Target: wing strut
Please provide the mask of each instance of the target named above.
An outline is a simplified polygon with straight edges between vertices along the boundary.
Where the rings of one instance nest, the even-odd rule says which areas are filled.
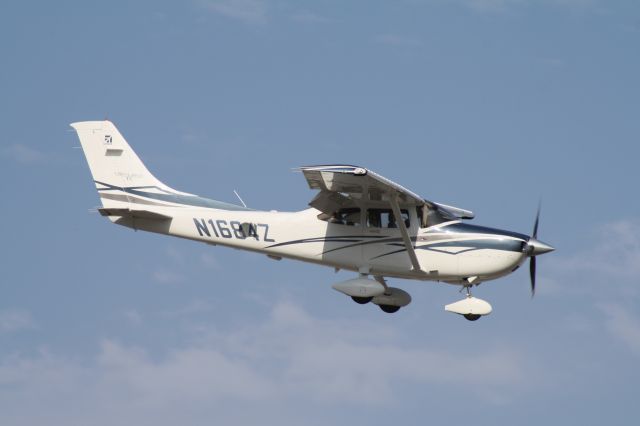
[[[412,264],[413,270],[418,271],[422,271],[418,260],[408,232],[404,221],[402,218],[400,210],[398,203],[398,194],[394,192],[390,197],[390,203],[404,242],[406,248]]]

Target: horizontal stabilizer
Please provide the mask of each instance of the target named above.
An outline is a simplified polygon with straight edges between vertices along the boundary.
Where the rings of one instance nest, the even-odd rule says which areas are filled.
[[[166,215],[146,210],[134,210],[126,208],[99,208],[98,211],[102,216],[109,216],[128,217],[145,219],[162,220],[171,220],[173,217]]]

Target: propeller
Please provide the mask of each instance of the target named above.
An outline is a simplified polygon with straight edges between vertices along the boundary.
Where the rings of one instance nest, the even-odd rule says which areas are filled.
[[[539,202],[533,229],[533,233],[526,244],[526,252],[530,259],[530,272],[531,290],[532,298],[535,294],[536,278],[536,256],[553,251],[555,248],[538,240],[537,237],[541,207]]]

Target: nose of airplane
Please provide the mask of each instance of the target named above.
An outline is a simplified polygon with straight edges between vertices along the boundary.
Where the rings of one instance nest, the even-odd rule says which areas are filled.
[[[527,255],[531,257],[532,256],[536,256],[551,252],[555,250],[555,248],[543,242],[531,237],[527,243]]]

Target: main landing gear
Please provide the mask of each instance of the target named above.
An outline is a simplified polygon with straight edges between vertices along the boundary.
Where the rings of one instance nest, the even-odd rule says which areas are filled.
[[[387,313],[394,313],[411,302],[411,296],[406,292],[398,288],[387,286],[386,282],[382,276],[374,276],[375,280],[368,278],[368,274],[362,273],[360,277],[335,284],[333,288],[351,297],[353,301],[359,304],[366,304],[371,302],[379,307],[383,311]]]
[[[351,296],[352,300],[357,303],[363,305],[368,303],[372,301],[373,299],[373,297],[367,297]]]
[[[386,282],[382,276],[377,276],[375,277],[378,282],[382,283],[385,289],[383,294],[376,296],[372,299],[372,303],[378,305],[381,310],[386,313],[394,313],[411,302],[411,297],[408,293],[401,289],[387,286]]]
[[[393,313],[397,312],[400,308],[400,306],[391,305],[387,305],[381,304],[382,305],[378,305],[381,310],[387,313]]]
[[[410,301],[410,295],[402,290],[395,288],[389,288],[389,294],[384,294],[380,296],[364,298],[362,297],[356,297],[352,296],[353,301],[359,304],[363,305],[372,302],[377,305],[378,305],[381,310],[387,313],[394,313],[398,311],[403,306],[406,306]],[[390,301],[389,302],[389,298],[397,299],[399,295],[400,297],[400,292],[403,293],[402,298],[408,298],[409,302],[398,302],[394,300]],[[401,307],[400,303],[404,304]],[[395,304],[389,304],[391,303],[397,303]]]
[[[398,311],[402,307],[400,306],[392,305],[388,304],[384,304],[376,303],[383,312],[390,313],[394,313]],[[357,303],[363,305],[373,301],[375,297],[363,297],[351,296],[352,300]],[[394,288],[394,290],[400,290],[395,288]]]

